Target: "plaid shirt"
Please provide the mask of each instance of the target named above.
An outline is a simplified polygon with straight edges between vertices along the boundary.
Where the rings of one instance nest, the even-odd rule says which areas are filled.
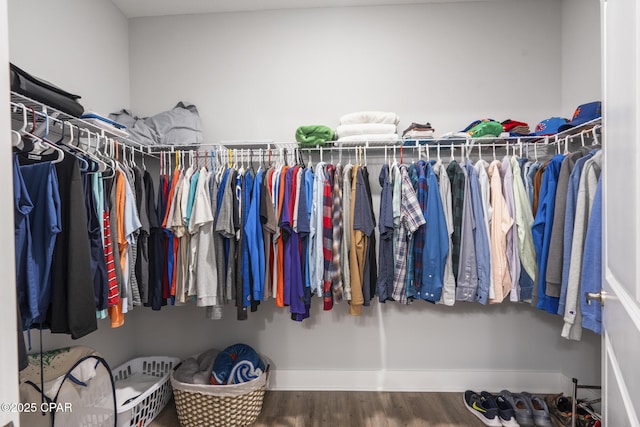
[[[465,176],[459,164],[454,160],[447,166],[447,173],[451,183],[453,224],[452,245],[452,263],[454,276],[457,283],[460,255],[460,242],[462,230],[462,218],[464,202],[465,180]]]
[[[404,304],[408,303],[406,290],[407,260],[408,248],[409,242],[413,234],[425,221],[424,215],[421,209],[415,192],[409,178],[406,165],[400,165],[400,171],[402,179],[401,190],[401,210],[399,236],[396,246],[396,252],[394,270],[394,286],[392,295],[394,300]]]
[[[333,179],[333,173],[334,169],[333,165],[329,164],[325,168],[325,177],[323,189],[323,247],[324,269],[323,298],[324,296],[324,310],[331,310],[333,306],[332,286],[333,236],[332,215],[333,199],[332,195]]]
[[[332,223],[333,227],[332,256],[332,276],[333,296],[336,301],[342,300],[343,288],[341,262],[341,250],[343,234],[342,202],[343,184],[343,168],[339,163],[335,169],[334,175],[333,198],[333,212]]]

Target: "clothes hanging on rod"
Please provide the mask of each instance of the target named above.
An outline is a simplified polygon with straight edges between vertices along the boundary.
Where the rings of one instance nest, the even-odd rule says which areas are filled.
[[[17,244],[19,300],[25,328],[41,325],[79,338],[97,328],[95,319],[110,316],[113,328],[122,325],[126,313],[141,305],[158,311],[162,306],[195,303],[212,319],[221,319],[224,305],[233,302],[240,320],[271,297],[279,307],[287,307],[293,321],[301,321],[311,315],[312,295],[322,298],[323,310],[333,310],[346,300],[351,315],[359,315],[377,294],[379,302],[394,301],[407,304],[418,299],[448,305],[461,301],[486,303],[531,302],[539,308],[565,316],[564,337],[579,340],[581,324],[598,331],[598,313],[577,303],[583,281],[594,290],[597,284],[584,279],[590,261],[599,257],[584,244],[597,234],[597,218],[591,217],[601,166],[601,155],[588,146],[570,154],[557,154],[544,164],[538,161],[537,150],[532,161],[509,154],[489,161],[470,160],[471,147],[462,147],[459,163],[453,156],[446,167],[441,158],[422,160],[422,152],[435,147],[418,147],[418,159],[408,163],[400,146],[400,161],[384,162],[379,177],[382,201],[377,224],[365,153],[358,147],[354,164],[326,161],[303,165],[300,154],[281,151],[273,163],[261,149],[262,164],[254,170],[255,150],[219,150],[208,153],[174,151],[176,168],[167,167],[167,155],[162,154],[157,196],[150,173],[136,164],[131,148],[106,142],[101,153],[88,136],[86,155],[98,155],[114,174],[99,172],[91,158],[65,151],[57,164],[27,153],[15,158],[17,229],[31,233]],[[37,254],[24,242],[33,241],[32,219],[48,212],[33,200],[42,198],[59,204],[59,231],[36,236],[46,241]],[[40,271],[34,291],[29,292],[24,258],[44,257],[51,273]],[[46,184],[47,194],[34,190],[40,180]],[[376,255],[376,225],[380,231],[379,259]],[[70,250],[84,255],[61,259]],[[42,307],[47,307],[46,322],[42,322]],[[583,323],[580,317],[581,310],[589,314]],[[506,147],[523,148],[519,141]],[[43,113],[33,112],[34,122]]]

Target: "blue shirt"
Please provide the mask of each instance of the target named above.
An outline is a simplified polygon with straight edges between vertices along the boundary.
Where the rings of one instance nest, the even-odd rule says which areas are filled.
[[[436,175],[433,170],[431,164],[427,163],[425,169],[428,190],[427,195],[426,213],[425,217],[426,221],[426,233],[425,244],[422,255],[422,288],[421,297],[426,300],[434,303],[440,300],[443,286],[445,267],[449,249],[449,238],[445,214],[440,194],[438,181]]]
[[[35,284],[33,260],[31,252],[31,241],[30,222],[29,215],[33,208],[33,204],[30,198],[22,176],[18,162],[17,156],[14,155],[13,173],[14,199],[14,219],[16,274],[17,296],[23,325],[31,322],[34,318],[38,317],[39,312],[37,294],[34,292],[29,292],[30,285]]]
[[[491,279],[490,275],[491,255],[490,251],[489,238],[485,224],[483,204],[480,189],[478,174],[473,166],[472,162],[468,161],[463,165],[467,170],[471,193],[471,204],[475,221],[475,225],[473,231],[477,263],[476,263],[478,283],[476,300],[482,304],[486,304],[488,301]]]
[[[589,223],[585,239],[582,271],[581,278],[581,294],[589,292],[600,292],[602,285],[602,176],[600,176],[597,186],[589,218]],[[582,327],[593,331],[599,334],[602,334],[602,309],[600,304],[593,302],[588,305],[584,298],[579,298],[581,302],[582,318]]]
[[[546,295],[546,272],[554,214],[557,185],[561,164],[565,157],[561,154],[553,157],[546,168],[543,177],[540,192],[538,208],[532,229],[532,233],[537,255],[537,260],[539,268],[538,287],[538,299],[537,308],[556,315],[558,311],[559,298]]]
[[[570,176],[569,181],[566,199],[566,207],[564,221],[563,252],[563,264],[561,290],[557,314],[564,317],[566,298],[569,276],[573,237],[573,231],[575,219],[575,215],[580,178],[585,164],[595,153],[594,150],[576,161],[575,165]]]
[[[248,247],[251,269],[251,278],[253,285],[253,301],[262,301],[264,297],[265,267],[265,262],[264,243],[260,217],[261,191],[263,180],[264,171],[260,168],[256,175],[253,187],[250,204],[247,215],[247,219],[245,223],[245,230],[247,239],[245,243]]]
[[[304,314],[296,313],[293,319],[299,321],[306,319],[310,316],[310,289],[306,284],[306,280],[309,278],[308,273],[308,248],[310,228],[310,223],[309,219],[310,215],[309,203],[307,203],[307,195],[312,193],[312,188],[310,192],[305,190],[308,169],[302,173],[301,179],[305,179],[305,182],[301,183],[300,193],[298,196],[299,200],[298,217],[297,221],[298,233],[301,249],[301,257],[302,277],[306,279],[304,288],[301,281],[293,286],[291,295],[292,301],[292,306],[298,305],[298,301],[302,301],[304,306]],[[311,184],[313,181],[313,175],[311,175]]]
[[[250,273],[250,267],[251,261],[249,255],[249,244],[256,244],[251,238],[251,242],[246,232],[246,225],[249,218],[249,210],[251,203],[251,197],[253,189],[254,178],[253,174],[250,170],[245,173],[243,180],[244,188],[241,188],[242,202],[242,248],[242,274],[243,292],[242,299],[244,308],[251,305],[252,291],[252,277]]]
[[[51,162],[44,162],[20,167],[26,189],[33,204],[33,208],[29,213],[29,221],[31,237],[31,254],[33,261],[32,267],[34,275],[29,278],[28,286],[29,298],[37,294],[38,306],[38,315],[31,320],[35,323],[41,323],[45,321],[49,305],[51,301],[51,267],[53,260],[53,253],[57,234],[62,231],[61,216],[61,208],[57,174],[55,167]],[[24,328],[29,328],[31,323],[25,322]]]
[[[391,299],[393,289],[394,271],[394,263],[393,242],[394,228],[392,202],[392,190],[388,163],[384,164],[379,175],[379,180],[382,190],[380,202],[379,231],[380,238],[379,247],[379,259],[378,272],[377,291],[379,302],[384,302]]]

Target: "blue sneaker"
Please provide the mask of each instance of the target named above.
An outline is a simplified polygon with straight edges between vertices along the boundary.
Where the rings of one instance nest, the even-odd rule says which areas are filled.
[[[480,394],[488,400],[493,400],[495,404],[498,409],[498,416],[502,426],[507,427],[518,427],[521,425],[516,421],[515,412],[512,406],[509,402],[504,396],[500,395],[495,396],[487,392],[483,392]]]
[[[493,399],[488,399],[481,394],[478,394],[470,390],[464,392],[463,400],[466,408],[487,426],[498,427],[502,427],[502,424],[499,419],[498,414],[498,409]]]

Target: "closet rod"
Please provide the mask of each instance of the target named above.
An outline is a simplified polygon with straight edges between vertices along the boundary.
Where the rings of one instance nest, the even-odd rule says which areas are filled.
[[[39,132],[48,120],[58,124],[62,127],[68,125],[72,126],[80,132],[101,139],[110,143],[116,142],[120,145],[124,145],[143,155],[151,155],[144,145],[111,132],[107,129],[100,128],[82,119],[72,116],[41,102],[32,99],[16,92],[11,91],[11,95],[10,106],[14,108],[27,108],[28,114],[32,114],[31,109],[33,109],[39,120]]]

